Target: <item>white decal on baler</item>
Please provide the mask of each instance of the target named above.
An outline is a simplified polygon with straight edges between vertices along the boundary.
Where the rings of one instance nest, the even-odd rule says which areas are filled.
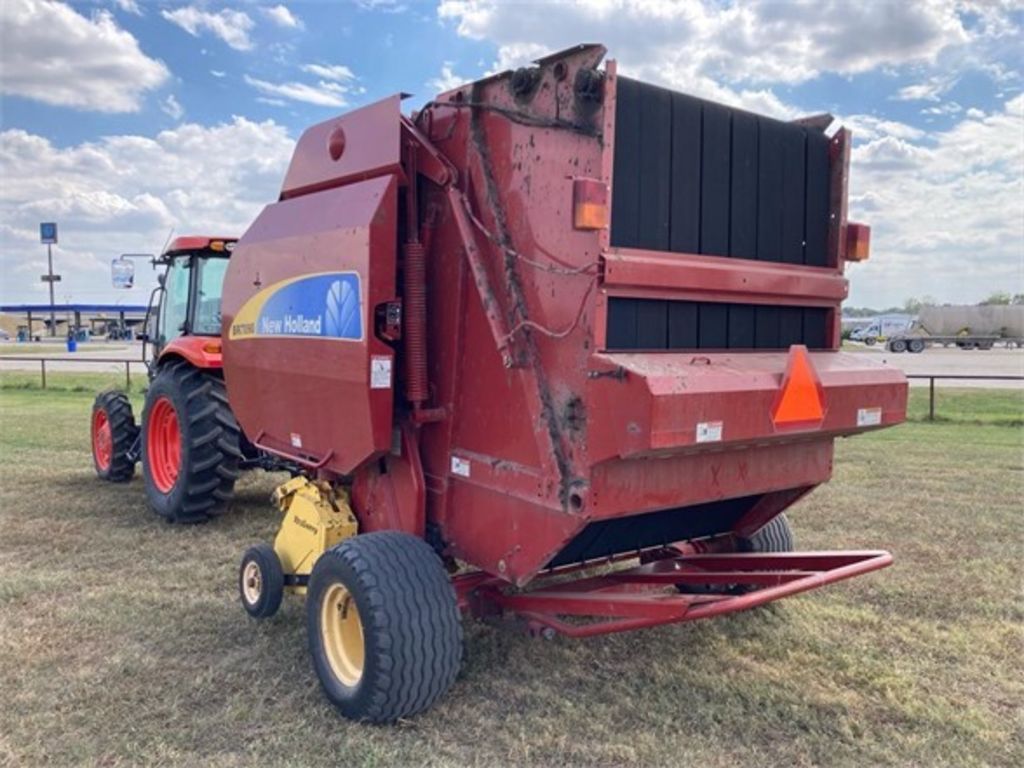
[[[881,424],[882,416],[882,411],[881,407],[875,407],[871,408],[862,408],[857,410],[857,427],[877,426]]]
[[[718,442],[722,441],[723,421],[714,421],[712,422],[702,422],[697,424],[696,429],[695,438],[697,443]]]
[[[392,365],[392,359],[387,356],[371,356],[371,362],[370,383],[371,389],[390,389],[392,385],[391,381]]]
[[[470,477],[471,471],[470,461],[456,456],[451,456],[451,470],[452,474],[464,477]]]

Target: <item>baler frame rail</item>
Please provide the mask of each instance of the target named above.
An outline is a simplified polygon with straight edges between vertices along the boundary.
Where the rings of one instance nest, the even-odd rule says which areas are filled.
[[[523,618],[532,631],[553,631],[576,639],[701,619],[753,608],[786,597],[887,567],[893,560],[891,553],[881,550],[770,553],[681,554],[602,574],[542,585],[528,591],[508,591],[506,583],[476,570],[458,575],[453,580],[463,608],[479,616],[508,612]],[[667,592],[664,588],[681,585],[719,586],[721,591]],[[759,587],[751,591],[738,592],[739,585]],[[590,620],[585,623],[568,622],[561,617]]]

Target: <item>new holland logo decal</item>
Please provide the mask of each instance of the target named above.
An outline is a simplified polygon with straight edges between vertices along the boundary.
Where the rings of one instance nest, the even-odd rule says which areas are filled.
[[[229,336],[231,340],[264,337],[287,337],[320,338],[361,341],[364,335],[360,276],[354,272],[331,272],[306,275],[272,284],[249,298],[237,313],[230,327]]]

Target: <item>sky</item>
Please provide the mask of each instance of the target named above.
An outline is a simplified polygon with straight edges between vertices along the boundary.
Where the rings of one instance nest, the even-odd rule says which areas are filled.
[[[997,291],[1024,292],[1024,0],[677,0],[578,0],[558,3],[475,0],[230,1],[114,0],[62,3],[45,0],[0,0],[0,302],[46,302],[46,248],[39,243],[39,222],[58,221],[61,241],[54,249],[58,301],[144,303],[155,280],[140,262],[135,289],[113,289],[109,261],[120,253],[159,252],[171,232],[241,234],[263,206],[276,199],[296,140],[305,127],[402,90],[415,95],[404,104],[410,110],[444,90],[580,42],[602,42],[626,75],[785,119],[828,111],[854,132],[850,194],[850,218],[872,225],[871,261],[849,266],[850,305],[887,307],[913,297],[972,304]]]

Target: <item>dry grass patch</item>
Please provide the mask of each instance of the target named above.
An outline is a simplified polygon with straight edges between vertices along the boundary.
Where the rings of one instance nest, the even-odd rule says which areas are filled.
[[[321,696],[306,654],[302,605],[290,599],[278,616],[262,625],[246,618],[234,594],[237,562],[247,544],[273,536],[277,520],[266,499],[278,478],[255,472],[242,481],[234,508],[212,524],[188,528],[165,526],[146,509],[141,483],[104,485],[92,475],[86,432],[91,396],[77,377],[60,391],[0,390],[0,647],[0,764],[129,766],[142,764],[263,765],[737,765],[1021,765],[1022,641],[1022,429],[1012,427],[915,424],[838,443],[835,482],[813,494],[791,514],[800,547],[888,547],[896,554],[895,567],[750,613],[704,622],[583,641],[542,641],[480,623],[467,622],[467,660],[459,682],[433,711],[397,727],[359,726],[340,719]]]

